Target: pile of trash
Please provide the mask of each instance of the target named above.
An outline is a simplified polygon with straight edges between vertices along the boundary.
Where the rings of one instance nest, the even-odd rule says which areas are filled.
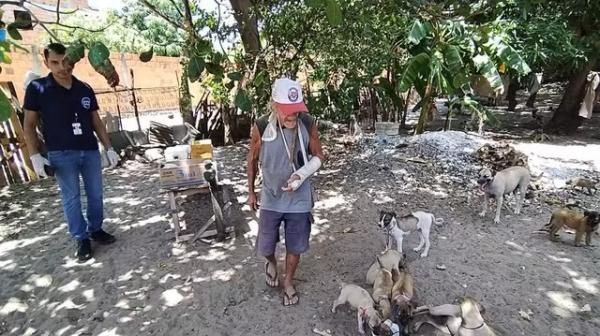
[[[452,171],[466,172],[477,169],[478,163],[474,155],[481,146],[489,142],[481,137],[460,131],[447,131],[443,132],[430,132],[408,138],[407,143],[416,149],[418,156],[429,158],[441,163],[445,170]]]
[[[499,171],[514,166],[523,166],[528,167],[528,157],[523,153],[506,143],[488,143],[485,144],[477,150],[476,155],[480,162],[487,167],[495,171]]]

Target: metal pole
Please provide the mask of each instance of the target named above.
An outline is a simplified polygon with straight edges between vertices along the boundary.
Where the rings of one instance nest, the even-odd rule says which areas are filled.
[[[141,131],[141,126],[137,104],[137,100],[135,94],[134,78],[134,74],[132,69],[130,69],[131,79],[132,84],[131,87],[132,98],[133,100],[134,113],[137,123],[138,127],[138,131]]]

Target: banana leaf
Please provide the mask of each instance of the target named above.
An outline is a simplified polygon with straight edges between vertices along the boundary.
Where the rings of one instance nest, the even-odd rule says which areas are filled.
[[[427,30],[426,26],[417,19],[418,20],[415,20],[412,26],[408,36],[408,41],[411,43],[415,44],[419,44],[422,39],[426,36],[428,31]]]
[[[430,61],[431,60],[428,54],[422,52],[421,54],[414,56],[410,61],[399,83],[398,88],[400,92],[406,92],[414,83],[415,87],[419,79],[423,80],[428,77],[429,73]]]
[[[503,88],[503,84],[502,79],[499,74],[494,63],[491,60],[487,54],[479,54],[472,59],[476,69],[482,75],[487,79],[490,84],[490,87],[495,91]]]

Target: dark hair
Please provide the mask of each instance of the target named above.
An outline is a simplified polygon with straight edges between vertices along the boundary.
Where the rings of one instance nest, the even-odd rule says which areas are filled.
[[[51,43],[45,47],[44,50],[44,57],[47,61],[49,54],[49,52],[52,51],[57,54],[62,55],[64,55],[66,51],[66,47],[63,45],[59,43]]]

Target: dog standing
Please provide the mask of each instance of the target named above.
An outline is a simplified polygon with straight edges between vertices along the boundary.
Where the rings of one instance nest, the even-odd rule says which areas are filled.
[[[365,334],[364,326],[365,318],[370,329],[378,334],[382,320],[378,312],[375,308],[373,299],[369,293],[364,289],[356,285],[348,284],[343,286],[338,297],[334,302],[331,311],[335,314],[337,306],[348,303],[357,310],[357,314],[358,330],[360,334]]]
[[[490,197],[496,199],[496,213],[494,223],[499,224],[504,195],[518,191],[520,192],[519,196],[516,201],[515,214],[519,214],[524,200],[531,177],[529,170],[525,167],[519,166],[510,167],[498,172],[494,176],[491,170],[487,168],[482,169],[479,174],[479,177],[477,182],[484,193],[483,209],[479,215],[483,218],[486,214]]]
[[[380,215],[379,227],[384,228],[390,236],[391,236],[396,240],[397,246],[397,251],[402,253],[403,249],[402,248],[403,236],[418,230],[420,234],[420,242],[418,246],[413,249],[416,252],[420,251],[423,246],[425,247],[423,252],[421,253],[421,257],[427,257],[430,247],[430,241],[429,237],[432,224],[440,225],[444,222],[442,218],[436,218],[433,214],[425,212],[419,211],[398,218],[395,212],[389,212],[381,210]],[[391,245],[388,238],[386,245],[386,249],[390,249]]]
[[[575,246],[580,246],[581,240],[585,232],[585,241],[587,246],[593,246],[591,242],[592,235],[600,223],[600,212],[584,210],[584,213],[567,208],[562,208],[553,212],[549,223],[544,226],[540,231],[548,231],[549,233],[550,240],[557,241],[557,234],[560,229],[566,226],[576,231],[574,243]]]

